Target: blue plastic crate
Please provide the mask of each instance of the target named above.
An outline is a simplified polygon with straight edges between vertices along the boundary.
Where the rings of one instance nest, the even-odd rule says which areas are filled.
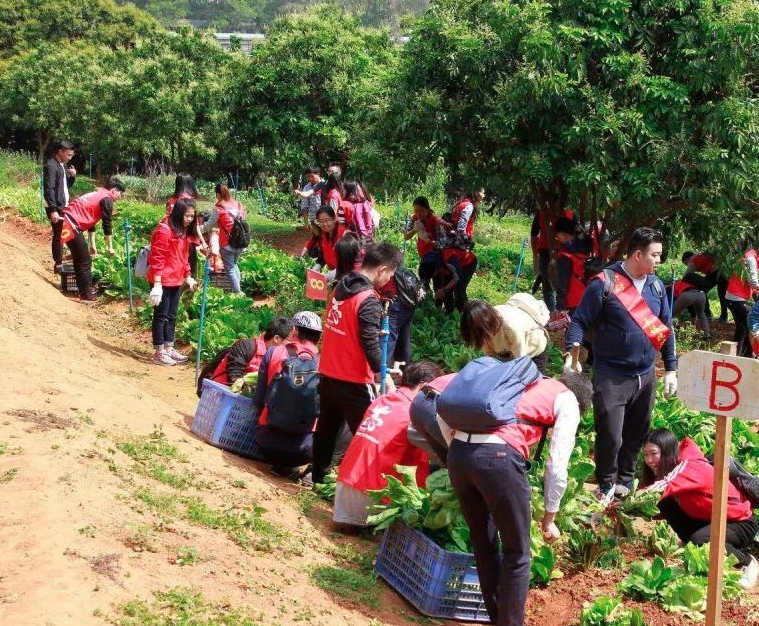
[[[483,601],[473,555],[446,551],[420,532],[401,522],[397,522],[386,530],[382,540],[375,569],[383,579],[421,612],[429,616],[473,622],[490,622],[489,617]]]
[[[252,399],[231,392],[228,387],[205,378],[202,387],[202,394],[190,430],[212,445],[251,458],[259,458],[257,447],[253,441],[255,431],[257,424],[257,414],[253,406]]]

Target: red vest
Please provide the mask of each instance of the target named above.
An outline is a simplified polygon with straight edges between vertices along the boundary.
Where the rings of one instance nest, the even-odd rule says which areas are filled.
[[[539,250],[549,250],[547,234],[547,228],[543,217],[544,213],[543,211],[538,211],[538,216],[539,232],[537,238],[537,246]],[[573,221],[575,220],[575,213],[569,208],[563,210],[559,217],[564,217]],[[550,222],[553,226],[553,221]]]
[[[166,222],[162,221],[153,232],[150,243],[151,249],[148,259],[149,266],[147,278],[148,282],[154,282],[156,276],[160,276],[162,285],[169,287],[182,285],[186,277],[190,275],[190,268],[188,259],[190,242],[188,237],[176,235]]]
[[[276,374],[280,372],[282,368],[282,362],[286,359],[290,357],[287,350],[288,346],[292,347],[297,353],[307,352],[314,359],[319,351],[315,344],[311,342],[290,341],[279,345],[274,350],[267,367],[267,378],[266,383],[267,389]],[[268,412],[268,407],[264,407],[261,412],[258,422],[259,426],[264,426],[267,424]]]
[[[166,214],[167,218],[171,214],[172,210],[178,199],[193,199],[192,195],[185,193],[181,193],[178,197],[173,195],[167,200],[166,207],[167,209]]]
[[[351,227],[353,223],[353,218],[354,208],[352,203],[346,200],[340,200],[338,208],[336,212],[336,216],[339,224],[343,225],[347,228]]]
[[[255,354],[252,359],[246,365],[244,372],[246,374],[258,371],[260,364],[267,349],[263,333],[255,340],[256,346]],[[228,353],[220,362],[210,377],[212,381],[225,385],[230,385],[231,383],[228,378],[227,373]]]
[[[395,464],[417,467],[416,479],[420,487],[424,485],[429,472],[428,458],[425,452],[409,443],[407,436],[407,430],[410,420],[409,412],[413,395],[410,389],[402,387],[393,393],[381,396],[374,401],[365,412],[364,417],[346,452],[338,470],[338,480],[362,492],[384,488],[388,484],[382,474],[388,474],[400,478],[394,468]]]
[[[430,242],[426,242],[418,238],[416,244],[419,257],[421,261],[426,255],[434,250],[437,237],[436,228],[439,220],[431,211],[427,218],[422,222]]]
[[[331,378],[348,382],[370,384],[374,384],[374,374],[369,365],[360,342],[358,312],[361,305],[368,297],[380,298],[375,290],[365,290],[342,301],[337,300],[333,294],[326,316],[323,334],[322,355],[319,366],[320,373]]]
[[[109,191],[103,188],[98,188],[94,191],[83,195],[75,199],[64,209],[64,213],[74,220],[79,229],[83,231],[87,231],[99,222],[102,216],[102,212],[100,202],[105,198],[110,196]]]
[[[216,203],[215,207],[218,213],[219,241],[220,249],[229,244],[229,236],[234,224],[234,216],[228,211],[231,209],[239,208],[239,217],[245,219],[245,209],[241,204],[233,200],[225,201],[220,201]]]
[[[586,285],[584,281],[584,265],[587,255],[581,252],[575,252],[561,251],[558,256],[570,259],[572,265],[572,269],[569,280],[569,283],[566,289],[565,304],[565,309],[573,309],[578,306],[583,295]]]
[[[539,441],[542,435],[544,426],[549,428],[553,426],[556,420],[554,409],[555,402],[558,395],[568,390],[566,386],[552,378],[542,378],[527,388],[515,407],[517,418],[529,422],[504,426],[495,433],[508,444],[523,455],[526,460],[529,456],[529,449]]]
[[[665,489],[661,499],[672,497],[686,514],[692,518],[699,520],[707,521],[711,519],[713,493],[714,469],[694,442],[688,438],[684,438],[680,443],[680,449],[678,459],[683,465],[673,470],[674,476]],[[732,483],[728,481],[727,522],[748,520],[753,514],[750,502],[745,497]]]
[[[325,263],[329,269],[336,269],[337,263],[337,255],[335,249],[335,245],[342,237],[346,229],[342,224],[337,224],[332,237],[328,236],[326,232],[322,232],[319,239],[323,258]]]
[[[464,198],[455,206],[452,212],[453,224],[454,229],[456,229],[464,208],[468,205],[473,204],[471,200],[467,198]],[[473,210],[465,230],[465,234],[471,238],[473,236],[473,232],[475,220],[475,211]]]
[[[747,302],[751,297],[752,291],[749,281],[742,278],[741,274],[733,273],[730,278],[727,287],[727,294],[735,296]],[[743,255],[743,259],[747,260],[752,257],[756,262],[757,258],[756,250],[752,248]]]
[[[476,256],[471,251],[467,251],[459,248],[445,248],[442,252],[442,258],[445,264],[453,259],[457,260],[461,268],[466,268],[476,261]]]
[[[674,286],[674,297],[675,299],[679,298],[682,293],[689,290],[697,288],[695,286],[685,281],[681,280],[676,280]]]
[[[689,259],[689,264],[693,265],[696,271],[704,274],[708,274],[714,271],[714,262],[710,255],[703,252],[695,254]]]

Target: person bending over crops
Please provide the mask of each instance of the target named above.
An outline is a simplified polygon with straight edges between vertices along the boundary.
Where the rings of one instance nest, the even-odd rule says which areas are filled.
[[[318,246],[320,251],[320,259],[329,270],[335,270],[337,265],[337,256],[335,250],[335,246],[345,233],[345,227],[337,223],[335,212],[330,206],[322,206],[317,213],[316,220],[316,225],[319,229],[319,233],[310,239],[301,251],[300,258],[305,258],[314,247]]]
[[[169,366],[188,361],[188,357],[174,349],[175,328],[181,288],[184,283],[192,290],[196,289],[198,283],[191,277],[188,253],[190,239],[196,231],[196,213],[194,200],[176,200],[168,218],[161,221],[152,234],[150,243],[151,248],[148,260],[149,265],[147,279],[153,286],[148,297],[153,306],[152,336],[155,351],[154,363]]]
[[[506,359],[530,356],[543,375],[547,374],[548,362],[548,334],[542,321],[549,316],[544,304],[528,294],[515,294],[506,304],[495,306],[481,300],[470,300],[465,306],[461,316],[460,329],[463,340],[466,344],[483,351],[486,355]]]
[[[397,464],[417,467],[417,484],[423,485],[429,472],[428,456],[420,449],[411,445],[408,439],[409,411],[412,401],[423,385],[441,375],[440,367],[428,361],[419,361],[408,365],[404,371],[400,386],[395,392],[378,397],[368,408],[360,425],[345,454],[339,467],[335,494],[333,520],[338,523],[365,526],[370,502],[365,491],[382,489],[388,484],[383,475],[388,474],[401,478],[393,467]]]
[[[700,545],[710,541],[714,483],[714,468],[693,440],[686,438],[679,442],[670,430],[663,428],[651,431],[643,447],[644,463],[641,485],[647,490],[662,491],[658,505],[663,517],[682,541]],[[752,503],[744,492],[736,487],[732,479],[734,472],[741,473],[756,481],[733,461],[731,465],[731,480],[728,485],[726,552],[735,556],[743,570],[738,584],[745,589],[754,588],[759,576],[759,562],[747,552],[759,527],[752,510]]]
[[[262,360],[266,352],[269,348],[278,346],[287,339],[292,329],[291,319],[284,317],[277,317],[270,322],[262,334],[255,338],[247,338],[238,340],[230,347],[221,350],[201,372],[198,382],[198,397],[202,391],[202,380],[208,378],[217,383],[229,386],[245,375],[258,371]]]
[[[469,528],[484,602],[492,622],[498,626],[523,626],[530,575],[530,558],[531,492],[527,477],[528,459],[531,447],[543,439],[549,427],[552,431],[544,482],[544,512],[540,525],[547,543],[555,541],[560,533],[554,522],[568,479],[568,465],[581,415],[591,405],[592,391],[590,381],[582,374],[566,374],[559,379],[541,378],[533,363],[523,357],[512,362],[516,379],[503,378],[505,386],[524,380],[536,380],[524,388],[523,393],[510,401],[496,421],[505,425],[493,427],[490,417],[467,410],[465,421],[470,431],[461,428],[442,402],[446,395],[458,394],[457,400],[477,406],[481,399],[468,396],[472,382],[467,381],[461,388],[454,377],[440,397],[437,408],[444,424],[458,429],[448,433],[450,444],[447,457],[450,480]],[[510,363],[492,366],[504,368]],[[487,374],[488,364],[481,365]],[[456,376],[461,377],[469,365]]]
[[[452,229],[453,225],[436,216],[429,203],[428,199],[422,195],[413,200],[414,214],[411,221],[411,228],[404,232],[404,239],[408,240],[417,235],[417,250],[420,261],[418,269],[418,274],[427,292],[430,288],[430,283],[434,276],[440,254],[436,247],[439,236]]]
[[[360,269],[345,275],[335,288],[327,309],[322,355],[319,365],[321,376],[319,388],[321,411],[314,439],[313,483],[321,483],[328,472],[338,432],[344,423],[355,433],[368,407],[376,396],[375,384],[380,384],[381,357],[380,338],[382,307],[377,291],[386,285],[403,261],[400,251],[387,242],[368,246]],[[392,380],[388,375],[385,382],[392,392]]]
[[[83,302],[92,302],[97,298],[93,292],[91,275],[92,261],[90,251],[96,252],[94,241],[94,227],[101,220],[109,255],[114,255],[112,231],[112,221],[114,204],[125,190],[125,185],[119,178],[113,177],[107,181],[105,188],[100,188],[77,198],[62,210],[64,225],[61,233],[72,256],[79,298]],[[85,240],[84,231],[90,231],[90,244]]]
[[[255,431],[254,440],[258,448],[258,459],[272,464],[274,473],[283,476],[289,476],[294,468],[309,463],[312,457],[313,437],[312,433],[318,410],[318,397],[317,392],[319,351],[317,345],[321,337],[322,323],[318,315],[310,311],[301,311],[292,317],[292,329],[287,339],[278,346],[269,348],[266,352],[260,365],[258,379],[253,397],[253,404],[259,413],[258,425]]]

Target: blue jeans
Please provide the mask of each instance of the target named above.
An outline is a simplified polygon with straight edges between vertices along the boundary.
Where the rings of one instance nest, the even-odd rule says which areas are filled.
[[[241,292],[241,273],[237,264],[240,257],[244,251],[244,249],[225,246],[219,250],[223,262],[225,275],[229,278],[232,292],[237,293]]]
[[[522,455],[509,445],[468,443],[453,439],[447,457],[450,480],[469,528],[483,598],[490,618],[495,626],[523,626],[526,600],[529,586],[531,554],[530,550],[531,494],[526,473],[527,463]],[[501,553],[498,544],[499,536],[501,541]]]
[[[388,342],[388,367],[392,366],[393,360],[404,362],[408,365],[411,361],[411,340],[410,336],[413,319],[414,310],[404,307],[397,297],[390,305],[389,310],[389,324],[390,332]]]

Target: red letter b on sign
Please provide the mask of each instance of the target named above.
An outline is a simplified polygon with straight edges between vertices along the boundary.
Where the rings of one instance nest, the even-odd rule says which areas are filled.
[[[736,408],[740,401],[740,395],[738,391],[737,386],[742,377],[742,372],[736,365],[725,362],[715,362],[712,363],[712,372],[710,389],[709,404],[710,409],[717,411],[730,411]],[[718,386],[731,391],[733,398],[732,402],[722,403],[717,403],[716,396]],[[720,369],[725,369],[732,370],[735,374],[735,378],[729,381],[719,379]]]

